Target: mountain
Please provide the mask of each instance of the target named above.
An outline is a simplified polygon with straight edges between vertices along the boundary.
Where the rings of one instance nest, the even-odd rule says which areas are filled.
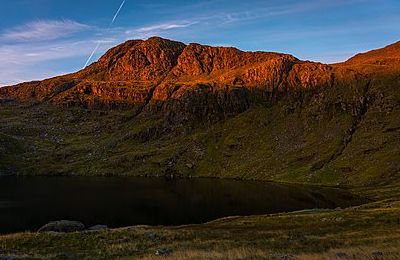
[[[345,62],[331,65],[300,60],[291,55],[267,52],[246,52],[233,48],[207,46],[193,43],[189,45],[157,37],[146,40],[131,40],[111,49],[96,62],[79,72],[41,81],[25,83],[0,89],[0,148],[4,151],[0,158],[0,172],[26,174],[133,175],[170,175],[226,177],[342,185],[400,184],[400,41],[381,49],[357,55]]]

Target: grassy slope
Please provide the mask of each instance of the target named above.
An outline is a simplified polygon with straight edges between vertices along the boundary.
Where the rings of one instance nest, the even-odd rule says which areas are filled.
[[[350,112],[326,104],[333,103],[339,98],[304,107],[293,105],[294,101],[287,97],[272,107],[256,102],[248,111],[215,124],[191,128],[183,126],[163,134],[158,134],[162,120],[156,117],[140,116],[132,120],[126,121],[126,117],[131,111],[103,111],[76,109],[61,109],[57,107],[45,105],[27,108],[4,106],[0,110],[0,148],[7,152],[0,157],[1,169],[13,170],[20,174],[30,174],[129,175],[160,175],[171,174],[187,176],[200,176],[249,179],[359,187],[368,186],[400,185],[400,133],[400,111],[396,108],[387,108],[400,100],[398,90],[388,90],[381,93],[389,94],[378,100],[375,96],[366,113],[356,122]],[[351,135],[349,131],[352,127],[356,130]],[[378,84],[380,89],[388,84]]]

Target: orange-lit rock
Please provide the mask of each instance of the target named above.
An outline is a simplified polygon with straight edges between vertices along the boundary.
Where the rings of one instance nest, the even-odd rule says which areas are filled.
[[[96,62],[79,72],[37,82],[24,83],[0,89],[1,99],[14,99],[21,102],[47,102],[63,106],[81,106],[89,108],[119,108],[138,107],[138,113],[145,112],[150,113],[163,112],[170,121],[203,120],[214,120],[245,111],[250,105],[254,96],[271,103],[286,95],[292,95],[298,91],[322,88],[332,88],[348,85],[353,92],[352,102],[356,105],[348,108],[344,104],[342,109],[353,109],[357,113],[357,104],[362,102],[364,85],[372,75],[390,74],[400,70],[400,42],[385,48],[357,55],[345,63],[330,65],[313,62],[301,61],[290,55],[266,52],[244,52],[234,48],[205,46],[198,44],[185,44],[156,37],[145,40],[132,40],[111,49]],[[310,101],[317,102],[316,95]],[[350,94],[342,99],[349,99]]]

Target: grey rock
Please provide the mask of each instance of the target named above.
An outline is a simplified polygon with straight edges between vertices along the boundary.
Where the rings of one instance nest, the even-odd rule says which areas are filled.
[[[158,237],[159,236],[155,233],[146,233],[146,237],[151,240],[156,240]]]
[[[81,222],[75,221],[63,220],[59,220],[61,221],[57,221],[51,222],[45,225],[38,230],[38,232],[65,232],[63,233],[76,232],[81,231],[85,229],[85,227]]]
[[[100,231],[107,230],[108,228],[108,226],[106,225],[96,225],[91,227],[90,227],[86,230],[91,231]]]
[[[156,250],[155,255],[158,256],[169,256],[172,252],[172,250],[168,248],[163,248]]]

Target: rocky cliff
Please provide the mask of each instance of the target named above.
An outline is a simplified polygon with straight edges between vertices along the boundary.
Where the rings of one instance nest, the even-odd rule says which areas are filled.
[[[301,61],[290,55],[264,52],[244,52],[234,48],[204,46],[197,44],[185,44],[156,37],[144,41],[140,40],[129,41],[109,50],[99,61],[76,73],[39,82],[25,83],[1,89],[2,95],[24,102],[46,102],[66,106],[80,106],[88,108],[120,108],[135,107],[139,110],[132,114],[138,114],[143,111],[151,111],[160,110],[171,116],[172,120],[182,121],[192,119],[208,119],[226,114],[237,114],[249,108],[251,101],[255,96],[272,103],[287,92],[300,91],[321,87],[329,88],[339,84],[343,81],[353,85],[362,80],[362,75],[344,66],[331,66],[318,63]],[[357,56],[354,61],[349,61],[349,64],[357,63]]]

